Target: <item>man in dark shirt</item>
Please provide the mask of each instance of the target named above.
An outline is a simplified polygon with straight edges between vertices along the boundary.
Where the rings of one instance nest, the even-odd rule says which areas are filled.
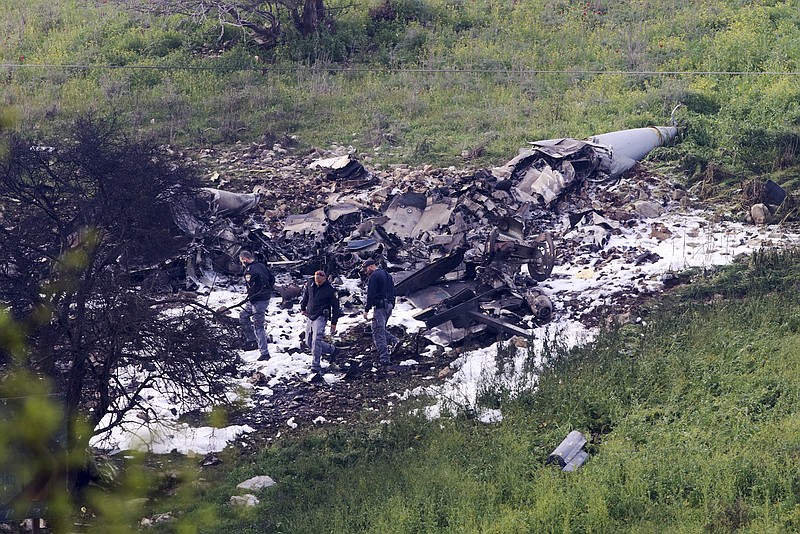
[[[367,320],[370,309],[374,309],[371,325],[374,343],[377,351],[380,365],[390,365],[390,353],[399,342],[399,339],[387,330],[386,326],[395,304],[395,292],[393,280],[390,274],[379,267],[374,260],[368,260],[362,265],[368,278],[367,296],[364,314],[364,319]],[[392,350],[388,349],[391,345]]]
[[[321,373],[321,358],[323,354],[328,355],[332,366],[338,349],[333,345],[324,341],[325,327],[327,319],[331,320],[330,333],[335,334],[337,326],[337,321],[340,315],[340,309],[338,293],[328,280],[325,271],[317,270],[313,278],[309,279],[304,288],[300,305],[301,312],[307,317],[306,326],[306,342],[312,351],[312,372]]]
[[[244,250],[239,253],[240,261],[244,268],[244,277],[247,287],[247,296],[242,307],[239,317],[239,322],[242,328],[242,332],[245,342],[244,348],[249,351],[258,348],[260,354],[259,360],[268,360],[270,356],[265,328],[266,312],[272,292],[274,277],[265,264],[255,261],[255,257],[252,252]]]

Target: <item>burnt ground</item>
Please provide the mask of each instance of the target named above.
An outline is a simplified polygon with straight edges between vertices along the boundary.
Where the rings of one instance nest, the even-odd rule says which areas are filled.
[[[445,358],[444,352],[419,354],[431,342],[412,336],[406,336],[400,327],[390,327],[391,331],[403,340],[392,356],[393,362],[415,359],[417,365],[394,365],[387,369],[374,367],[374,349],[368,324],[360,324],[341,336],[337,344],[343,353],[338,362],[343,371],[352,368],[364,368],[333,383],[310,383],[301,375],[271,387],[272,395],[256,395],[250,408],[230,414],[229,424],[250,425],[256,432],[244,434],[237,440],[239,445],[262,443],[290,432],[300,432],[313,427],[338,425],[352,427],[364,422],[383,419],[397,402],[392,402],[391,394],[442,381],[449,372],[448,365],[462,350],[450,351]],[[262,197],[254,217],[276,235],[280,235],[284,217],[290,214],[306,213],[327,204],[331,196],[358,188],[359,184],[334,182],[320,172],[307,168],[312,162],[342,153],[316,149],[298,150],[288,138],[276,143],[266,142],[241,145],[225,150],[207,149],[187,151],[180,156],[207,172],[208,186],[240,193],[257,193]],[[411,172],[406,166],[392,166],[380,170],[372,169],[376,178],[386,184],[397,184]],[[268,377],[256,372],[246,377],[257,386],[267,385]],[[347,354],[368,354],[364,360],[347,360]],[[426,174],[442,176],[451,172],[442,170],[428,170]],[[189,414],[187,419],[202,418],[201,414]],[[297,425],[296,429],[288,424],[290,419]]]
[[[394,396],[408,390],[441,382],[450,374],[448,363],[461,352],[459,348],[445,356],[443,351],[420,354],[420,350],[431,344],[422,334],[405,336],[401,327],[390,327],[391,331],[401,339],[401,344],[392,355],[394,365],[384,368],[377,366],[369,326],[361,324],[351,329],[336,345],[344,355],[336,361],[342,369],[335,375],[340,379],[332,383],[310,382],[303,375],[293,378],[272,388],[273,394],[268,396],[258,395],[254,398],[255,406],[251,409],[234,414],[230,423],[248,425],[256,429],[255,433],[242,435],[237,441],[244,445],[261,443],[294,431],[289,421],[300,431],[318,426],[338,426],[352,429],[363,423],[376,422],[389,416],[399,401]],[[249,378],[257,385],[266,385],[266,377],[257,373]],[[360,359],[347,358],[348,353],[370,355]],[[418,362],[413,365],[400,365],[396,362],[411,360]]]
[[[360,324],[350,330],[336,343],[343,355],[337,361],[342,371],[335,374],[340,380],[330,383],[323,382],[313,383],[303,376],[297,376],[272,387],[272,395],[255,395],[252,408],[232,414],[229,424],[250,425],[257,432],[240,435],[236,444],[249,448],[293,432],[301,432],[314,427],[341,427],[352,429],[366,423],[373,423],[389,417],[401,401],[397,396],[408,390],[439,384],[454,372],[448,365],[464,351],[487,345],[510,336],[488,333],[468,340],[465,344],[450,351],[420,352],[434,343],[424,337],[424,332],[406,336],[401,327],[393,326],[389,329],[403,341],[392,355],[393,365],[386,369],[375,365],[374,347],[368,325]],[[581,322],[590,328],[623,316],[639,315],[653,299],[653,295],[640,294],[622,297],[615,303],[614,314],[594,310],[581,316]],[[248,377],[255,385],[266,386],[269,378],[257,372]],[[348,353],[369,355],[361,359],[346,358]],[[416,360],[415,365],[399,365],[398,362]],[[577,302],[566,306],[579,306]]]

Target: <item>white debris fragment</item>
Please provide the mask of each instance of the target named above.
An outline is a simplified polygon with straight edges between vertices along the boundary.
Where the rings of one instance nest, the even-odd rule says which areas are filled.
[[[244,507],[254,507],[261,503],[255,495],[249,494],[244,495],[235,495],[230,497],[230,501],[231,506]]]

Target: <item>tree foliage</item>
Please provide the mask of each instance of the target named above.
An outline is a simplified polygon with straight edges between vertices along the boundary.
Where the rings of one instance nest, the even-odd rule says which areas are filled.
[[[83,118],[76,121],[66,140],[44,140],[8,132],[7,152],[0,162],[0,299],[25,328],[29,348],[22,364],[39,376],[49,378],[55,393],[62,395],[68,415],[83,417],[98,431],[118,425],[128,411],[138,406],[142,389],[156,387],[171,391],[176,402],[222,400],[232,357],[230,329],[195,307],[178,307],[139,288],[139,268],[153,266],[175,255],[185,239],[173,222],[170,206],[193,193],[199,184],[193,170],[173,161],[152,143],[128,139],[114,119]],[[11,367],[14,363],[7,356],[3,364]]]

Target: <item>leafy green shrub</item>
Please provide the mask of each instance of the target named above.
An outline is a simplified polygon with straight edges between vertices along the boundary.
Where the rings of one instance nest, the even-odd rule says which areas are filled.
[[[382,6],[388,7],[395,14],[393,19],[405,23],[413,22],[425,26],[441,21],[443,13],[439,10],[435,4],[424,0],[383,0]]]
[[[178,50],[183,46],[184,38],[182,34],[174,30],[169,30],[161,32],[152,32],[155,34],[149,36],[144,48],[146,55],[153,57],[157,57],[161,58],[166,56],[172,52]]]
[[[427,42],[428,36],[428,32],[422,28],[410,25],[405,31],[402,37],[392,51],[392,61],[396,61],[402,64],[414,64],[418,62],[421,54]]]

